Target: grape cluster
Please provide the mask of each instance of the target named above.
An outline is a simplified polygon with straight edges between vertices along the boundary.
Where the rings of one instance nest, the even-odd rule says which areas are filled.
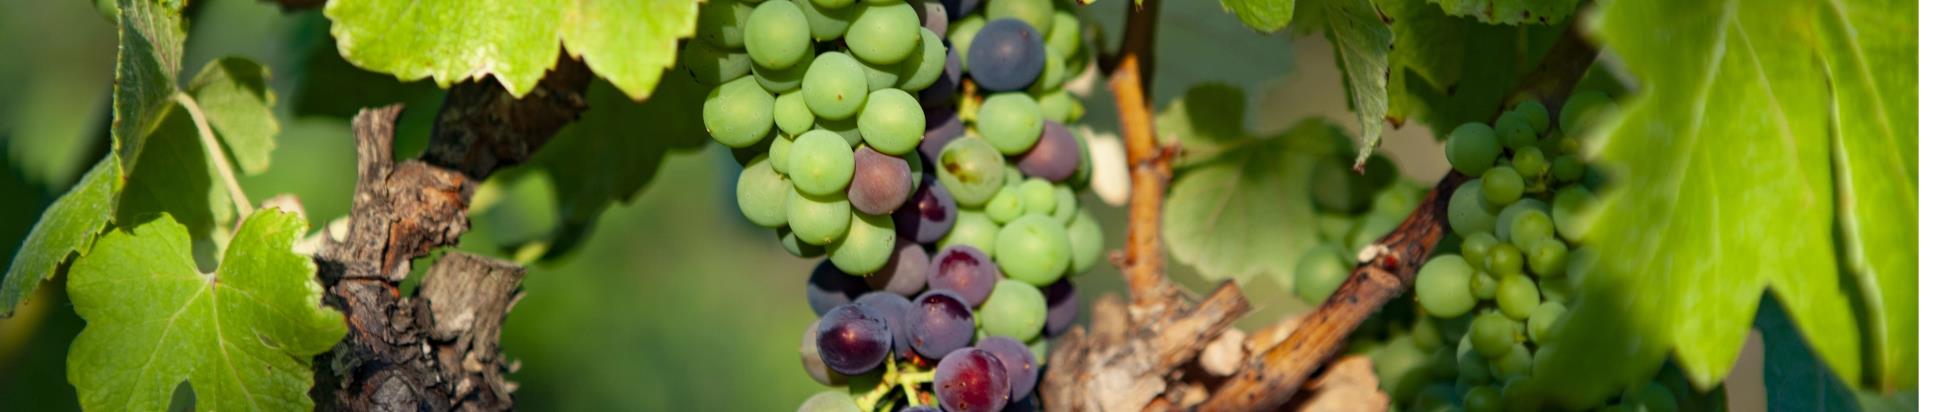
[[[1318,211],[1319,244],[1302,253],[1293,272],[1293,288],[1299,298],[1311,305],[1319,305],[1345,281],[1355,265],[1355,254],[1400,224],[1421,200],[1423,189],[1414,183],[1400,177],[1393,162],[1381,155],[1374,155],[1367,160],[1360,174],[1350,168],[1355,153],[1345,135],[1335,134],[1335,146],[1346,150],[1337,150],[1335,157],[1321,159],[1316,166],[1312,181],[1312,199]]]
[[[704,101],[702,120],[713,139],[729,147],[743,167],[736,184],[737,206],[749,222],[773,228],[786,251],[806,258],[826,257],[806,280],[808,303],[820,319],[806,330],[800,353],[809,376],[826,385],[847,387],[807,399],[800,410],[910,410],[983,411],[1038,408],[1032,396],[1048,339],[1070,328],[1079,308],[1068,276],[1086,271],[1098,261],[1103,245],[1101,227],[1078,203],[1075,190],[1084,189],[1091,169],[1084,142],[1063,125],[1080,117],[1082,109],[1062,86],[1088,65],[1078,17],[1054,0],[928,0],[713,0],[702,6],[696,37],[681,51],[684,71],[712,89]]]

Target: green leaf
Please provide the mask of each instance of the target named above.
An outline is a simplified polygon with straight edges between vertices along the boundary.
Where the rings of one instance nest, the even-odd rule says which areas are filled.
[[[1346,140],[1340,129],[1317,118],[1301,121],[1280,136],[1236,143],[1240,148],[1189,167],[1176,178],[1163,210],[1164,240],[1178,262],[1197,268],[1204,277],[1215,280],[1232,279],[1245,283],[1260,274],[1288,283],[1301,252],[1317,244],[1316,215],[1310,195],[1310,184],[1316,166],[1326,157],[1337,155],[1318,148],[1332,148],[1336,140]]]
[[[631,101],[620,91],[607,82],[593,82],[587,97],[589,108],[577,121],[565,126],[532,160],[532,164],[543,171],[552,181],[557,198],[556,204],[565,227],[551,249],[555,253],[566,251],[575,241],[574,237],[585,234],[598,215],[612,204],[631,200],[653,179],[664,157],[671,151],[703,148],[708,139],[699,114],[706,89],[685,76],[672,76],[659,83],[649,99],[641,103]]]
[[[271,109],[276,97],[267,84],[269,73],[267,68],[245,58],[230,57],[210,61],[189,85],[187,91],[202,109],[208,121],[225,144],[227,151],[244,172],[251,175],[261,173],[267,169],[280,127]]]
[[[1791,312],[1800,334],[1840,379],[1859,381],[1870,342],[1864,342],[1855,304],[1862,284],[1913,282],[1911,274],[1878,279],[1870,272],[1841,272],[1834,227],[1854,226],[1854,236],[1891,238],[1872,232],[1872,225],[1915,225],[1917,220],[1864,212],[1866,207],[1915,208],[1913,188],[1902,186],[1896,168],[1917,163],[1910,152],[1859,150],[1861,143],[1901,148],[1897,134],[1849,135],[1844,122],[1910,118],[1913,108],[1883,107],[1885,101],[1862,90],[1905,90],[1897,75],[1867,77],[1835,68],[1834,62],[1863,62],[1864,73],[1900,73],[1913,71],[1911,59],[1879,59],[1830,40],[1876,36],[1911,43],[1910,31],[1896,25],[1856,26],[1837,5],[1796,1],[1734,2],[1623,1],[1605,5],[1600,35],[1642,86],[1600,136],[1588,136],[1616,188],[1607,193],[1584,241],[1601,252],[1585,279],[1580,300],[1535,370],[1590,370],[1594,373],[1538,377],[1546,385],[1565,385],[1568,405],[1581,406],[1648,376],[1644,366],[1671,352],[1695,386],[1710,388],[1727,374],[1739,352],[1761,291],[1767,287]],[[1855,247],[1880,272],[1894,267],[1889,259],[1905,259],[1907,268],[1917,266],[1914,242]],[[1874,310],[1883,323],[1917,322],[1911,303],[1892,301]],[[1877,177],[1871,186],[1834,186],[1834,164],[1857,165],[1851,173]],[[1847,99],[1862,99],[1880,106],[1857,112],[1838,112]],[[1903,367],[1893,382],[1913,382],[1911,367]],[[1890,9],[1852,12],[1897,15],[1902,11]],[[1840,210],[1854,203],[1880,203]],[[1843,214],[1859,222],[1836,221]],[[1912,336],[1889,337],[1911,343]]]
[[[1917,95],[1900,90],[1917,90],[1915,23],[1913,2],[1891,1],[1850,4],[1836,3],[1822,9],[1817,22],[1827,30],[1820,30],[1822,49],[1842,52],[1822,54],[1832,86],[1832,140],[1840,235],[1845,243],[1840,252],[1858,283],[1865,309],[1864,326],[1874,341],[1866,343],[1874,355],[1869,358],[1879,389],[1890,390],[1916,388],[1917,342],[1918,213],[1917,190]]]
[[[200,257],[204,262],[213,261],[219,232],[225,231],[235,218],[235,211],[201,140],[197,130],[186,110],[177,108],[166,113],[163,122],[147,137],[148,147],[142,152],[139,165],[125,171],[125,184],[120,192],[119,204],[115,209],[115,221],[122,227],[134,226],[165,213],[188,229],[199,246]]]
[[[387,73],[406,81],[429,77],[443,87],[465,80],[494,75],[513,95],[521,96],[530,91],[559,58],[559,52],[566,48],[636,101],[647,97],[676,55],[676,40],[694,33],[698,2],[682,0],[543,0],[530,2],[434,0],[340,0],[330,2],[323,11],[334,23],[331,30],[345,59],[365,69]]]
[[[1196,161],[1211,159],[1225,151],[1256,139],[1245,129],[1246,107],[1244,93],[1237,87],[1224,83],[1204,83],[1192,86],[1180,98],[1172,100],[1156,117],[1156,136],[1166,142],[1178,142],[1182,148],[1180,161],[1184,166]]]
[[[1358,165],[1367,160],[1380,142],[1384,120],[1389,111],[1388,80],[1390,64],[1389,54],[1393,43],[1391,28],[1381,17],[1370,0],[1313,0],[1305,18],[1313,19],[1335,49],[1337,63],[1341,70],[1352,110],[1356,113],[1362,129],[1356,159]]]
[[[93,252],[76,261],[67,287],[77,313],[88,322],[68,353],[68,378],[77,388],[85,410],[160,410],[168,407],[173,390],[184,380],[192,386],[197,410],[308,410],[314,408],[307,392],[313,382],[310,358],[329,349],[347,333],[342,314],[321,305],[322,290],[310,258],[292,252],[293,241],[304,233],[305,225],[297,215],[267,208],[252,215],[240,227],[234,242],[213,274],[200,273],[191,255],[187,229],[165,216],[128,230],[117,230],[104,235]]]
[[[1549,25],[1562,22],[1576,10],[1578,0],[1428,0],[1441,7],[1442,12],[1457,16],[1467,16],[1488,24],[1516,25],[1528,23]]]
[[[1394,44],[1389,56],[1389,119],[1397,124],[1420,122],[1439,136],[1445,136],[1455,127],[1468,122],[1490,122],[1510,97],[1506,94],[1542,60],[1543,56],[1567,28],[1563,26],[1500,26],[1484,24],[1471,18],[1448,16],[1436,7],[1415,0],[1376,0],[1379,9],[1391,18]]]
[[[119,48],[116,59],[114,101],[113,144],[123,166],[130,169],[138,165],[137,158],[143,149],[146,134],[160,124],[177,88],[177,79],[186,34],[182,26],[181,15],[182,1],[154,0],[117,0],[121,13],[118,25]]]
[[[122,180],[118,157],[110,155],[100,160],[76,185],[44,211],[15,254],[4,279],[0,279],[0,317],[10,316],[17,306],[31,296],[43,281],[52,277],[70,254],[86,254],[92,242],[107,224],[115,206],[115,195]]]
[[[1844,381],[1833,375],[1808,346],[1783,307],[1776,301],[1766,301],[1759,307],[1754,325],[1761,333],[1763,341],[1763,375],[1767,405],[1770,410],[1860,411],[1855,391]]]
[[[1280,30],[1288,25],[1294,15],[1296,0],[1221,0],[1222,8],[1238,16],[1243,23],[1253,29],[1265,32],[1272,32]]]

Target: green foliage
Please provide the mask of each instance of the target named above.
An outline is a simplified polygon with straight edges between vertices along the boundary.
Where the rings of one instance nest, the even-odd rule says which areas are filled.
[[[673,76],[658,83],[650,98],[642,103],[630,101],[616,88],[605,82],[594,82],[588,93],[589,108],[577,121],[565,126],[532,160],[533,166],[542,170],[552,180],[563,227],[552,248],[553,254],[563,252],[587,231],[598,215],[614,203],[630,201],[655,177],[663,159],[674,150],[700,149],[708,139],[699,112],[707,90],[685,76]]]
[[[117,26],[120,45],[116,60],[114,101],[113,144],[123,168],[135,168],[147,134],[161,123],[176,91],[176,79],[179,73],[185,35],[180,14],[184,2],[153,0],[117,0],[122,14]]]
[[[1221,0],[1222,7],[1240,18],[1243,23],[1253,29],[1265,32],[1271,32],[1280,30],[1288,25],[1294,15],[1297,2],[1293,0]],[[1303,0],[1307,1],[1325,1],[1323,0]]]
[[[1758,310],[1754,324],[1763,336],[1765,396],[1768,408],[1772,410],[1904,411],[1912,410],[1910,394],[1905,399],[1907,404],[1890,404],[1903,399],[1898,396],[1885,396],[1858,390],[1834,375],[1807,344],[1785,309],[1776,301],[1764,301]]]
[[[1563,26],[1500,26],[1484,24],[1471,18],[1450,16],[1424,2],[1411,0],[1376,0],[1378,8],[1391,19],[1394,45],[1389,55],[1389,119],[1398,124],[1419,122],[1432,129],[1435,135],[1445,136],[1458,125],[1471,122],[1489,123],[1510,96],[1505,95],[1542,60],[1543,55],[1568,27]]]
[[[222,139],[228,153],[246,174],[257,174],[266,170],[275,144],[274,138],[280,128],[271,109],[276,97],[268,88],[269,69],[257,63],[243,58],[228,57],[209,62],[191,82],[186,90],[205,112],[208,121]]]
[[[1441,7],[1442,11],[1454,16],[1470,17],[1487,24],[1516,25],[1529,23],[1550,25],[1564,22],[1576,9],[1578,0],[1428,0]]]
[[[1912,17],[1894,7],[1881,10],[1802,2],[1692,4],[1658,1],[1623,1],[1605,6],[1601,35],[1645,88],[1624,106],[1622,115],[1599,132],[1597,150],[1617,188],[1608,193],[1584,240],[1601,252],[1583,281],[1581,299],[1537,369],[1595,371],[1588,374],[1540,375],[1542,385],[1570,388],[1564,401],[1574,404],[1609,393],[1651,372],[1629,366],[1655,363],[1671,352],[1695,386],[1711,388],[1731,370],[1764,287],[1788,307],[1800,333],[1838,378],[1872,380],[1884,387],[1910,387],[1914,382],[1914,299],[1875,290],[1913,287],[1917,261],[1915,240],[1892,235],[1873,225],[1913,226],[1914,217],[1871,209],[1915,207],[1916,183],[1906,169],[1917,165],[1912,97],[1884,97],[1874,84],[1895,82],[1912,69]],[[1835,245],[1835,227],[1858,239],[1849,251]],[[1894,44],[1847,44],[1856,27],[1860,38],[1885,38]],[[1877,307],[1865,313],[1854,305],[1864,299]],[[1846,254],[1855,270],[1839,271]]]
[[[70,274],[68,289],[77,312],[88,322],[68,356],[69,380],[78,388],[84,408],[107,410],[158,410],[167,408],[177,385],[185,380],[194,389],[197,410],[305,410],[313,407],[307,392],[314,379],[309,365],[311,357],[332,347],[348,331],[340,313],[321,306],[322,287],[315,280],[315,263],[290,249],[307,226],[294,214],[271,209],[255,213],[243,223],[219,267],[212,275],[199,272],[191,253],[187,229],[165,215],[128,230],[116,230],[102,237],[93,253],[79,258]]]
[[[1343,73],[1343,81],[1352,107],[1362,128],[1355,162],[1359,166],[1366,162],[1380,142],[1384,121],[1390,109],[1389,91],[1390,55],[1393,42],[1391,26],[1383,20],[1372,0],[1309,0],[1299,3],[1297,7],[1307,7],[1298,14],[1311,22],[1304,28],[1320,30],[1335,48],[1336,61]]]
[[[14,256],[5,278],[0,280],[0,315],[11,315],[15,307],[31,296],[41,283],[55,274],[58,267],[71,254],[85,254],[96,236],[106,226],[114,208],[114,197],[119,188],[121,172],[117,156],[107,156],[100,161],[71,189],[44,212]]]
[[[341,45],[342,56],[358,66],[409,81],[428,77],[443,86],[486,76],[494,76],[515,96],[527,94],[559,59],[563,50],[583,60],[590,68],[634,100],[646,99],[677,55],[677,39],[693,35],[699,2],[683,0],[619,0],[502,2],[366,0],[330,1],[323,11],[334,23],[330,31]]]

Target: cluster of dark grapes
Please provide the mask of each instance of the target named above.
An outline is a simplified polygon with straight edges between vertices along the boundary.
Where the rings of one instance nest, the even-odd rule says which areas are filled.
[[[711,89],[701,111],[707,131],[743,165],[735,187],[738,207],[750,222],[775,229],[782,247],[798,257],[825,257],[806,282],[808,302],[820,319],[805,331],[801,352],[806,371],[814,380],[837,388],[807,399],[801,411],[910,410],[984,411],[1037,408],[1033,390],[1045,357],[1046,339],[1070,328],[1079,309],[1069,277],[1097,263],[1103,246],[1101,227],[1078,203],[1075,190],[1085,188],[1091,168],[1084,142],[1062,125],[1081,116],[1081,108],[1062,86],[1088,64],[1079,22],[1067,4],[1047,0],[933,0],[713,0],[702,6],[697,37],[681,51],[684,70]]]

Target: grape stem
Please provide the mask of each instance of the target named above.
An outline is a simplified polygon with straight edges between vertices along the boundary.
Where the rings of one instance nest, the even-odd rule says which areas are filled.
[[[224,186],[239,216],[236,220],[240,221],[253,213],[253,207],[246,193],[239,184],[237,176],[222,145],[217,139],[201,108],[193,98],[185,93],[178,91],[171,96],[189,115],[196,128],[202,145]]]

